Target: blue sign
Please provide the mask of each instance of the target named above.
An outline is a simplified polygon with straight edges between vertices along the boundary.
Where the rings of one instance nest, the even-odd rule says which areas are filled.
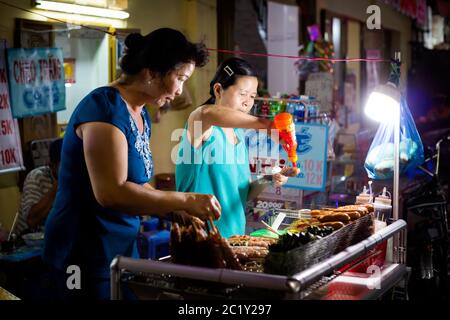
[[[301,123],[299,122],[295,124],[296,129],[297,149],[298,160],[297,165],[301,170],[300,174],[296,177],[289,178],[288,182],[284,185],[285,187],[296,188],[307,190],[325,190],[327,161],[328,133],[328,127],[324,125],[312,123]],[[285,151],[280,144],[275,144],[265,133],[253,132],[247,135],[247,142],[249,153],[250,169],[253,175],[269,173],[264,170],[276,166],[292,166]],[[258,162],[263,172],[257,172]]]
[[[19,118],[64,110],[66,109],[66,100],[64,76],[63,51],[59,48],[13,48],[7,50],[8,66],[8,75],[13,116]]]
[[[296,123],[296,136],[298,145],[297,149],[298,159],[298,167],[300,168],[301,172],[299,176],[294,178],[289,178],[286,187],[299,188],[307,190],[319,190],[324,191],[326,183],[328,135],[328,126],[317,124],[310,124]],[[288,161],[287,154],[283,151],[281,157]]]

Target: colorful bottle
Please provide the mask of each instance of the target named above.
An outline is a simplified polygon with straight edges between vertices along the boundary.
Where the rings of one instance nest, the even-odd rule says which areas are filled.
[[[259,115],[264,117],[268,117],[269,115],[269,108],[270,110],[268,102],[264,100],[261,105],[259,112]]]
[[[295,111],[295,103],[291,101],[289,101],[287,104],[285,112],[287,112],[293,115],[294,115]],[[289,100],[293,100],[296,98],[292,98],[292,96]]]
[[[287,108],[287,102],[283,100],[280,102],[280,112],[286,112]]]
[[[270,110],[270,118],[273,119],[276,115],[280,113],[280,111],[281,105],[279,101],[274,100],[269,102]]]
[[[274,124],[275,128],[279,130],[280,139],[286,143],[283,146],[288,155],[289,159],[292,163],[295,168],[298,158],[296,151],[297,149],[297,144],[295,131],[295,127],[292,116],[291,114],[285,112],[279,114],[275,116],[274,120]]]
[[[283,94],[280,101],[280,112],[287,112],[287,106],[288,104],[286,100],[287,100],[291,97],[287,94]]]
[[[303,103],[299,101],[295,105],[295,109],[294,116],[296,121],[299,122],[304,122],[305,120],[305,107],[304,103]]]
[[[311,123],[315,123],[319,122],[318,119],[318,109],[317,102],[315,97],[309,97],[309,100],[307,106],[308,118],[311,120],[307,121]]]
[[[292,101],[288,103],[288,108],[287,106],[286,112],[290,113],[293,117],[295,122],[302,122],[304,121],[305,111],[305,105],[302,103],[298,97],[294,97],[289,100],[298,100],[300,101]]]

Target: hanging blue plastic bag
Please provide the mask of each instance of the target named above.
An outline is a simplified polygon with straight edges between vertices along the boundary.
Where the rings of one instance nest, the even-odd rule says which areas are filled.
[[[394,121],[387,123],[382,123],[377,131],[366,158],[364,165],[370,179],[378,180],[389,179],[393,178],[394,158]],[[424,150],[422,142],[404,96],[402,96],[400,106],[400,174],[405,172],[412,168],[416,167],[424,162]]]

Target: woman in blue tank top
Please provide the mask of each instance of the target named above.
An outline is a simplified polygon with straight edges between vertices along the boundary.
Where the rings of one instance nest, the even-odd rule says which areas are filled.
[[[253,199],[268,185],[265,181],[257,180],[251,183],[248,156],[243,128],[252,129],[271,129],[272,121],[256,117],[248,114],[253,105],[257,92],[258,81],[257,76],[251,65],[243,59],[231,58],[224,61],[219,67],[215,76],[210,85],[210,92],[211,98],[203,105],[191,113],[181,139],[176,167],[176,185],[178,191],[189,192],[196,192],[215,195],[221,204],[222,212],[221,216],[215,223],[222,236],[227,238],[233,235],[241,235],[245,233],[245,206],[247,201]],[[281,172],[272,176],[272,180],[275,186],[280,186],[287,182],[287,177],[297,174],[297,169],[284,167]]]
[[[214,196],[194,193],[167,192],[155,190],[149,183],[153,173],[153,163],[149,143],[152,123],[144,106],[146,103],[162,106],[182,93],[183,84],[192,74],[196,66],[202,67],[206,62],[207,52],[203,45],[191,43],[179,31],[166,28],[157,30],[145,36],[131,33],[125,40],[126,52],[121,60],[122,76],[109,86],[98,88],[87,95],[78,105],[71,117],[64,137],[56,200],[46,222],[45,241],[43,259],[51,268],[59,299],[74,298],[86,298],[109,299],[109,267],[115,255],[138,257],[136,243],[140,222],[139,215],[157,215],[168,218],[168,214],[177,210],[183,210],[192,215],[205,220],[213,214],[217,219],[220,215],[220,205]],[[69,276],[66,272],[71,265],[81,272],[81,290],[67,290],[66,284]]]

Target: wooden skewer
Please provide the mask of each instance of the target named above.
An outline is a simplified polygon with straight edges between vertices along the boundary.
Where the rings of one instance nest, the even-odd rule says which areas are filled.
[[[13,219],[13,223],[11,229],[8,235],[7,241],[9,241],[12,234],[14,230],[18,219],[19,213],[17,210],[14,220]]]
[[[191,225],[192,225],[195,232],[198,233],[199,233],[197,226],[196,227],[195,223],[191,223]]]
[[[191,224],[193,228],[195,233],[195,237],[197,241],[201,241],[205,239],[206,237],[204,235],[204,230],[200,228],[199,227],[195,222],[192,222]]]
[[[262,219],[261,221],[262,223],[266,228],[267,229],[272,232],[276,234],[276,235],[280,235],[277,230],[274,229],[264,221]]]
[[[219,234],[219,233],[216,227],[213,222],[212,217],[208,217],[208,219],[211,225],[212,231],[217,234]]]

